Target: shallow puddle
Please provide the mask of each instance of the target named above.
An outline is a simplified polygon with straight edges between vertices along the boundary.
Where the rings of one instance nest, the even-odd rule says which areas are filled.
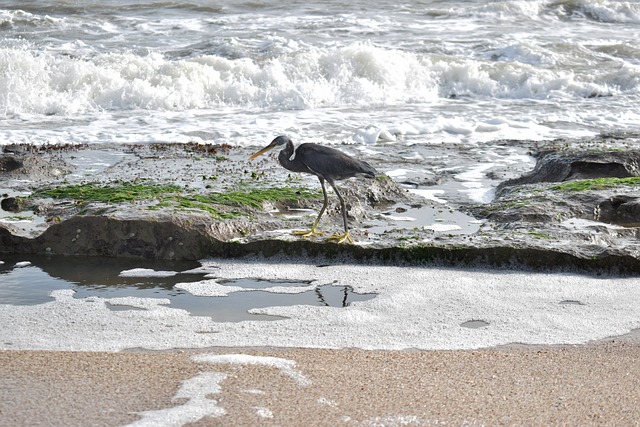
[[[222,285],[225,285],[239,287],[247,289],[268,289],[276,286],[293,287],[308,287],[313,281],[299,281],[277,280],[271,280],[248,278],[243,279],[221,279],[217,281]]]
[[[393,230],[410,230],[415,229],[430,230],[435,233],[452,234],[473,234],[479,230],[481,222],[470,216],[456,210],[453,210],[445,206],[432,206],[414,207],[403,204],[396,204],[385,211],[376,219],[368,222],[365,226],[370,233],[381,234]]]
[[[18,258],[0,257],[4,263],[0,265],[0,304],[21,305],[34,305],[53,301],[49,294],[56,289],[74,289],[74,298],[98,297],[107,299],[121,297],[152,298],[165,298],[171,301],[169,307],[186,310],[193,316],[208,316],[219,322],[236,322],[246,320],[278,320],[282,317],[247,313],[250,309],[277,306],[305,305],[345,307],[354,301],[361,301],[374,298],[376,294],[357,294],[350,286],[338,285],[327,285],[303,292],[283,294],[261,290],[276,287],[308,287],[311,282],[275,281],[248,278],[229,280],[221,279],[220,284],[247,289],[222,297],[196,296],[174,286],[178,283],[197,282],[205,279],[203,274],[180,273],[199,266],[199,263],[172,262],[166,261],[159,262],[102,258],[64,257],[24,257]],[[140,275],[133,277],[119,277],[122,271],[141,268],[167,273],[165,277],[144,277]],[[107,303],[108,308],[115,311],[140,310],[134,307]]]
[[[564,300],[559,302],[560,305],[580,305],[578,306],[587,305],[580,301],[574,300]]]
[[[474,329],[479,329],[491,325],[487,322],[482,320],[471,320],[469,321],[463,322],[460,326],[467,328]]]

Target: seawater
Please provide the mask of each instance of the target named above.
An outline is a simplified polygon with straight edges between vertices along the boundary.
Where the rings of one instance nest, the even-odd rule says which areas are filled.
[[[226,296],[207,296],[195,295],[175,285],[182,283],[196,283],[204,278],[206,274],[188,271],[194,267],[199,267],[198,263],[191,262],[71,257],[14,256],[7,255],[0,257],[0,304],[19,306],[43,304],[53,302],[52,291],[71,288],[74,292],[74,298],[89,301],[95,298],[105,299],[107,308],[116,311],[143,310],[118,299],[125,298],[163,299],[167,307],[185,310],[194,316],[207,316],[218,322],[236,322],[249,320],[268,321],[279,320],[285,317],[251,313],[251,310],[268,307],[306,305],[345,308],[355,301],[364,301],[376,297],[373,293],[364,294],[356,293],[351,286],[338,284],[318,286],[308,289],[310,282],[288,281],[272,281],[253,278],[222,280],[223,286],[238,287],[243,290],[232,289]],[[306,287],[301,291],[280,293],[267,289],[271,287],[288,288]],[[128,275],[126,269],[145,269],[141,274]]]
[[[588,136],[610,131],[640,132],[640,3],[635,1],[595,0],[413,1],[407,2],[369,1],[279,2],[211,1],[90,0],[79,2],[41,1],[0,1],[0,144],[196,142],[228,143],[236,146],[261,145],[284,132],[300,142],[419,144],[463,143],[473,145],[506,138],[535,140]]]

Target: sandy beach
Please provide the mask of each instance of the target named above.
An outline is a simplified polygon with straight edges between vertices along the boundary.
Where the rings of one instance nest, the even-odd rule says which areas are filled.
[[[518,346],[468,351],[388,351],[297,349],[247,349],[233,348],[191,351],[94,353],[88,352],[0,351],[0,423],[4,426],[118,426],[136,422],[144,411],[169,410],[158,414],[169,425],[186,425],[179,412],[191,413],[194,426],[253,426],[257,425],[302,426],[364,425],[370,426],[431,425],[595,425],[636,426],[639,418],[640,348],[637,338],[624,337],[580,346]],[[200,398],[187,398],[177,392],[185,381],[206,374],[222,374],[218,389],[206,390]],[[200,416],[192,405],[205,400],[214,407],[216,416]],[[211,355],[232,355],[233,363],[211,363],[201,361]],[[289,367],[263,363],[251,363],[251,360],[293,361]]]

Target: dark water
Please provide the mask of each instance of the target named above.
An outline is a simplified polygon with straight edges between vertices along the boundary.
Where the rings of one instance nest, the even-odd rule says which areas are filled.
[[[258,290],[234,292],[224,297],[207,297],[195,296],[183,290],[173,287],[178,283],[202,281],[205,275],[184,272],[200,266],[200,263],[79,257],[0,257],[4,264],[0,264],[0,304],[21,305],[34,305],[53,301],[50,292],[60,289],[74,289],[76,298],[98,297],[105,298],[127,297],[150,298],[165,298],[171,300],[170,307],[186,310],[196,316],[208,316],[219,322],[234,322],[246,320],[278,320],[282,317],[253,314],[249,314],[247,310],[273,306],[306,305],[345,307],[354,301],[373,299],[376,294],[357,294],[348,286],[330,285],[319,287],[312,291],[289,294],[282,294]],[[220,280],[222,284],[250,289],[258,289],[276,286],[296,287],[309,286],[307,282],[271,281],[247,278],[235,280]],[[152,269],[158,271],[173,271],[179,273],[170,277],[119,277],[120,272],[135,268]],[[139,308],[118,305],[106,304],[112,310],[135,310]]]

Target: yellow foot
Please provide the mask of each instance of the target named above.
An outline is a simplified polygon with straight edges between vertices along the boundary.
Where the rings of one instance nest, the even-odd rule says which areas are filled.
[[[298,235],[304,237],[311,237],[315,235],[322,235],[326,233],[318,231],[317,231],[314,229],[312,229],[308,231],[293,231],[292,234],[294,235]]]
[[[335,233],[326,240],[331,241],[335,241],[339,244],[347,242],[353,244],[354,242],[349,232],[345,232],[347,233],[341,234]]]

